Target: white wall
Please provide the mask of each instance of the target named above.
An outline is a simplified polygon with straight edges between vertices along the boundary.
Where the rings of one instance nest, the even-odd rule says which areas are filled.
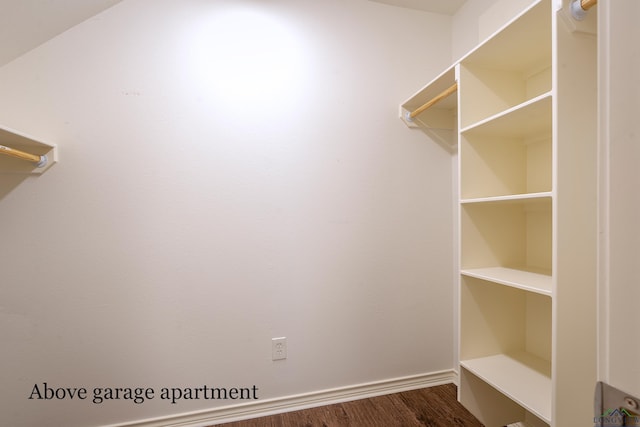
[[[452,292],[452,207],[450,154],[418,132],[411,132],[397,117],[398,104],[450,64],[451,50],[441,35],[451,33],[451,18],[359,0],[275,1],[127,0],[52,40],[0,69],[0,116],[3,124],[59,144],[61,161],[39,178],[3,175],[0,190],[0,266],[3,274],[0,289],[0,411],[4,423],[16,427],[39,425],[94,426],[197,410],[233,402],[191,401],[173,405],[156,399],[141,405],[115,400],[97,406],[86,401],[45,402],[27,399],[35,383],[69,387],[197,387],[205,384],[226,387],[257,385],[261,399],[451,369],[453,357]],[[271,362],[271,337],[287,336],[290,356],[285,361]]]
[[[632,396],[640,397],[640,343],[636,338],[640,321],[637,314],[640,297],[640,275],[637,268],[640,263],[640,228],[638,224],[640,173],[638,166],[640,159],[640,125],[637,120],[640,107],[640,49],[637,42],[640,32],[636,20],[640,10],[638,2],[630,0],[598,3],[599,65],[600,185],[600,204],[599,303],[598,379]]]

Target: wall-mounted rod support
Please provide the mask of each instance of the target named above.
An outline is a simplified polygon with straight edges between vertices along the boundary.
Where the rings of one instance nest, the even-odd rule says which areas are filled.
[[[28,161],[35,163],[38,168],[44,167],[47,163],[47,157],[33,154],[25,152],[2,145],[0,145],[0,154],[2,154],[16,158]]]
[[[454,84],[418,108],[412,112],[407,112],[406,116],[406,120],[410,121],[417,116],[429,108],[453,93],[457,90],[457,83]]]
[[[597,4],[597,0],[573,0],[570,7],[572,16],[577,20],[582,20],[586,17],[586,13],[589,9]]]

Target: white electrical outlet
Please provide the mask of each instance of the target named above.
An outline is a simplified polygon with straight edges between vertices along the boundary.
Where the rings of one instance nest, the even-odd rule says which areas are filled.
[[[272,338],[272,360],[281,360],[287,358],[287,344],[286,337],[280,337],[278,338]]]

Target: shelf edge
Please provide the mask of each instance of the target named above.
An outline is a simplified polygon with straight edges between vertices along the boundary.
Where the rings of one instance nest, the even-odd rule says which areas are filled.
[[[519,104],[485,118],[479,121],[466,126],[460,130],[460,134],[471,131],[480,127],[486,124],[499,119],[519,110],[526,108],[539,102],[542,102],[547,99],[552,99],[552,95],[553,91],[551,90],[544,93],[533,98],[527,100]]]
[[[461,199],[460,204],[492,203],[509,202],[516,202],[520,201],[524,202],[531,201],[537,201],[548,198],[551,199],[553,194],[550,190],[546,192],[525,193],[510,195],[499,196],[495,196],[472,198]]]
[[[459,274],[469,277],[475,278],[510,287],[538,294],[545,296],[552,297],[552,276],[548,276],[543,274],[528,272],[524,270],[509,269],[503,268],[506,270],[513,270],[528,274],[548,277],[549,287],[542,287],[530,285],[524,283],[520,283],[483,273],[487,269],[479,268],[477,269],[461,269]]]

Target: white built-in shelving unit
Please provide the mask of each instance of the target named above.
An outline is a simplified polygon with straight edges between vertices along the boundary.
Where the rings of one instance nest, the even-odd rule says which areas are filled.
[[[596,163],[596,38],[592,16],[585,22],[575,22],[567,13],[569,1],[538,0],[401,105],[401,118],[411,127],[420,127],[429,134],[430,128],[440,128],[452,114],[458,122],[452,125],[449,145],[457,147],[459,192],[458,196],[459,274],[459,400],[488,427],[497,427],[520,422],[535,426],[571,427],[593,424],[593,390],[596,378],[595,347]],[[458,94],[448,97],[444,103],[412,118],[410,113],[455,82]]]

